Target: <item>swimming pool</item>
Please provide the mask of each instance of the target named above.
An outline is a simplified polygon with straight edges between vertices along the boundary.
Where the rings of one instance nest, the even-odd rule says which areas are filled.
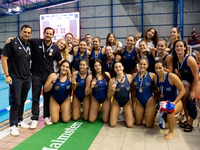
[[[0,122],[2,122],[8,119],[9,119],[9,97],[8,99],[9,95],[9,85],[4,81],[5,79],[4,74],[2,69],[1,60],[0,62]],[[26,101],[25,106],[25,111],[30,110],[32,105],[32,100],[31,102],[32,96],[32,92],[30,91],[32,91],[30,88],[27,99],[29,101]],[[42,99],[40,99],[40,104],[42,101]]]

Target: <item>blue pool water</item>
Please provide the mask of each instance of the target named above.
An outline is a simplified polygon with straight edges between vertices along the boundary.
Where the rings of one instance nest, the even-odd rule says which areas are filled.
[[[0,62],[0,122],[2,122],[8,119],[9,119],[9,111],[5,110],[5,108],[9,108],[10,107],[9,104],[9,85],[4,81],[5,79],[2,68],[1,61]],[[25,106],[25,111],[29,110],[30,109],[31,109],[32,102],[28,102],[30,103],[26,103]],[[30,100],[32,97],[31,88],[28,94],[27,100]]]

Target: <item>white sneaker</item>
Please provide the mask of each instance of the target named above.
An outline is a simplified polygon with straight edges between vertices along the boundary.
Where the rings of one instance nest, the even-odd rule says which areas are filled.
[[[10,134],[13,136],[19,136],[19,132],[17,127],[14,125],[15,126],[11,126],[10,129]]]
[[[18,123],[18,127],[19,126],[23,128],[29,128],[30,126],[24,122],[22,121]]]
[[[38,121],[36,120],[32,120],[32,122],[30,126],[30,129],[35,129],[37,127],[38,123]]]
[[[52,123],[48,117],[47,116],[44,120],[44,121],[46,124],[47,125],[52,125]]]

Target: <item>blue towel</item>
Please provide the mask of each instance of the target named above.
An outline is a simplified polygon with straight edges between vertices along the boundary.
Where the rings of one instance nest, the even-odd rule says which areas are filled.
[[[187,101],[186,106],[187,111],[188,109],[189,116],[193,118],[194,119],[196,119],[197,113],[196,100],[194,99],[191,100],[191,99]]]

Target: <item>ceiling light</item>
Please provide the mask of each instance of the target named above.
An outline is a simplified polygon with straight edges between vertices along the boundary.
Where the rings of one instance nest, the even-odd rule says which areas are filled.
[[[12,10],[10,7],[8,10],[9,13],[13,11]]]
[[[15,10],[19,12],[21,10],[19,6],[17,6]]]

